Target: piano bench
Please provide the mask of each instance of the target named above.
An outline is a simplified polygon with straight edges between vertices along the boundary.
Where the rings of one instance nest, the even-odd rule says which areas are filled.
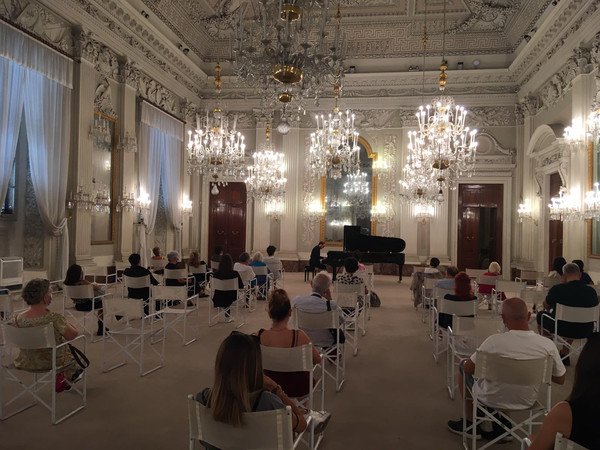
[[[310,279],[314,279],[316,272],[316,268],[309,265],[307,265],[305,266],[304,275],[304,280],[305,282],[309,280],[309,274],[312,274],[312,278]]]

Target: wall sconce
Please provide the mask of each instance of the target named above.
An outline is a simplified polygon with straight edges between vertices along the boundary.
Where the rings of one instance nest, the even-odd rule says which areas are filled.
[[[88,137],[92,140],[98,145],[103,144],[110,144],[112,137],[108,125],[106,121],[99,120],[99,117],[94,117],[93,123],[90,127],[89,133]]]
[[[537,220],[534,219],[532,215],[533,211],[531,207],[529,199],[525,199],[524,203],[520,203],[517,211],[518,217],[517,223],[522,223],[528,220],[533,222],[537,227]]]
[[[193,202],[189,199],[187,195],[184,195],[181,204],[180,203],[181,213],[185,216],[190,217],[194,214],[192,214]]]
[[[567,190],[564,186],[560,188],[559,196],[551,198],[551,202],[548,206],[550,211],[550,220],[572,221],[579,220],[583,218],[580,208],[580,205],[574,196],[567,194]]]
[[[283,207],[281,199],[273,199],[265,203],[265,211],[268,217],[272,218],[277,222],[281,216],[283,211]]]
[[[311,221],[317,222],[322,220],[325,215],[326,211],[322,206],[320,202],[314,199],[308,206],[306,212],[307,218]]]
[[[392,220],[394,213],[392,208],[386,203],[379,203],[372,206],[370,211],[371,217],[371,222],[376,222],[384,224]]]
[[[148,193],[141,187],[140,193],[136,201],[136,205],[139,211],[139,223],[144,223],[144,215],[147,214],[151,203],[151,200]]]
[[[596,219],[600,218],[600,191],[599,187],[600,183],[596,182],[593,190],[586,192],[584,203],[584,219]]]
[[[131,153],[137,153],[137,141],[135,137],[130,135],[128,132],[125,132],[123,137],[120,141],[117,147],[119,151]]]

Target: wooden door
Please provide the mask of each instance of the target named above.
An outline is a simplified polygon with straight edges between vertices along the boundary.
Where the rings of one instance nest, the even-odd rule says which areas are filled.
[[[468,185],[463,184],[459,185],[458,208],[458,268],[462,270],[469,268],[487,268],[490,261],[496,261],[502,266],[502,229],[503,207],[503,185],[494,184]]]
[[[555,258],[563,255],[563,222],[559,220],[549,220],[549,257],[548,266],[550,271],[552,267],[552,263]],[[550,197],[558,196],[559,194],[562,183],[560,175],[557,173],[550,174]]]
[[[218,195],[210,195],[209,218],[209,254],[212,255],[216,245],[220,245],[224,247],[224,252],[230,254],[234,262],[238,260],[239,255],[246,250],[245,246],[246,236],[246,190],[245,183],[228,183],[228,186],[220,186]]]

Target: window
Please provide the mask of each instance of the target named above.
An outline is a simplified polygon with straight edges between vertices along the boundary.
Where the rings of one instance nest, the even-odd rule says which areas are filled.
[[[14,158],[11,176],[9,180],[7,193],[5,198],[2,203],[2,207],[0,211],[0,214],[5,215],[15,214],[15,210],[16,176],[16,158]]]

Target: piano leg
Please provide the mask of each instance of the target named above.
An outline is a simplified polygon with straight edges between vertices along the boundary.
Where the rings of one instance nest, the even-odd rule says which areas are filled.
[[[403,264],[404,263],[400,263],[398,264],[399,268],[399,276],[398,283],[401,283],[402,281]]]

